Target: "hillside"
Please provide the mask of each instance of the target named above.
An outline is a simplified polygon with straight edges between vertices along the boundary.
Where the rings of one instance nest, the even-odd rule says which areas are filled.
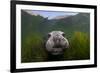
[[[49,32],[55,30],[61,30],[67,33],[68,35],[75,31],[79,31],[89,33],[89,29],[90,31],[89,26],[90,22],[89,21],[89,17],[90,17],[88,13],[80,13],[76,15],[73,16],[63,17],[59,19],[55,18],[57,19],[54,19],[48,20],[48,18],[45,18],[39,15],[34,15],[27,13],[29,12],[22,11],[21,15],[22,13],[22,23],[21,21],[22,27],[22,34],[25,35],[25,34],[28,35],[30,33],[35,33],[33,32],[38,33],[42,35],[45,35]]]

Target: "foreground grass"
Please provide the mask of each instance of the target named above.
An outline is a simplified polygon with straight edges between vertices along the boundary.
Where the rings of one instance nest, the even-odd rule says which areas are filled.
[[[46,61],[47,59],[47,54],[44,47],[44,42],[42,41],[44,41],[42,37],[38,34],[33,34],[35,35],[30,35],[25,38],[22,40],[21,58],[22,60],[20,61],[25,62],[37,62]],[[86,34],[82,32],[75,32],[75,34],[74,32],[72,36],[69,40],[70,44],[70,47],[67,49],[65,51],[63,57],[65,58],[62,60],[80,60],[89,59],[90,57],[90,43],[89,36]]]
[[[21,56],[22,54],[21,58],[22,56],[22,62],[31,62],[44,61],[45,60],[47,56],[44,48],[43,47],[43,39],[40,38],[40,36],[35,35],[31,35],[27,37],[25,38],[27,39],[23,40],[22,45]]]
[[[67,49],[66,50],[64,53],[64,59],[67,60],[78,60],[89,59],[90,57],[90,43],[89,36],[87,36],[87,34],[80,32],[75,32],[70,40],[70,47]]]

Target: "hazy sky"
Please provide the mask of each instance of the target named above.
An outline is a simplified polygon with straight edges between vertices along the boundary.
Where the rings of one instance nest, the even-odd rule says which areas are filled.
[[[54,11],[38,11],[32,10],[33,13],[38,14],[46,18],[47,16],[49,20],[50,19],[51,19],[58,16],[62,16],[67,15],[65,16],[70,15],[76,15],[78,13],[72,12],[63,12],[59,11],[61,12],[57,11],[58,12]]]

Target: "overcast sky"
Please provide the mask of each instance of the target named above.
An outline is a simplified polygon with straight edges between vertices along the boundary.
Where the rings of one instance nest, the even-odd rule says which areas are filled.
[[[62,16],[66,15],[64,16],[71,15],[76,15],[78,13],[72,12],[67,12],[55,11],[41,11],[31,10],[30,9],[31,13],[36,14],[38,14],[46,18],[47,17],[49,18],[47,19],[52,19],[58,16]]]

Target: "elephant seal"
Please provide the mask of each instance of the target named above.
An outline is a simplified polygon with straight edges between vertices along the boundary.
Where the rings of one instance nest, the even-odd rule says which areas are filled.
[[[48,34],[48,38],[46,42],[46,45],[45,46],[47,51],[52,55],[58,55],[62,54],[65,49],[69,47],[69,43],[67,38],[65,38],[65,33],[61,31],[53,31],[49,33]]]

